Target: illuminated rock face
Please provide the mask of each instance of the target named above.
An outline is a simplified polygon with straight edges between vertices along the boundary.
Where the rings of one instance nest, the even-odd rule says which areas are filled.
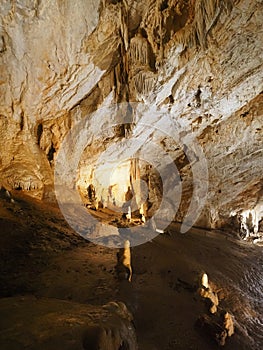
[[[8,1],[0,3],[1,23],[0,37],[2,41],[0,64],[1,68],[1,90],[0,113],[1,132],[0,139],[2,180],[14,188],[21,188],[41,197],[52,185],[52,172],[50,166],[55,152],[58,148],[62,138],[70,127],[69,111],[75,105],[92,89],[95,80],[100,78],[103,72],[93,64],[82,43],[97,25],[99,1],[79,1],[77,5],[71,1],[65,8],[59,0],[51,3],[44,2],[26,1]]]
[[[207,160],[209,179],[209,189],[206,204],[197,224],[214,228],[226,225],[231,219],[230,214],[238,215],[248,210],[254,210],[256,231],[262,216],[261,204],[262,174],[262,115],[263,111],[262,82],[262,5],[261,1],[231,0],[217,1],[213,0],[177,1],[173,0],[163,1],[103,1],[95,0],[72,2],[53,1],[52,3],[30,1],[26,2],[18,1],[1,3],[0,62],[1,66],[0,129],[0,159],[1,181],[6,187],[27,190],[33,196],[51,198],[52,192],[54,163],[63,139],[69,129],[88,116],[87,126],[91,132],[79,168],[79,186],[84,188],[89,185],[92,166],[106,149],[126,137],[135,138],[144,137],[145,143],[153,142],[164,149],[174,159],[183,181],[183,195],[176,219],[183,220],[192,195],[192,166],[186,156],[186,147],[191,150],[191,139],[196,139],[201,146]],[[98,141],[92,136],[111,122],[111,115],[88,115],[98,108],[109,103],[135,102],[165,110],[169,117],[147,119],[132,108],[122,113],[118,122],[123,124]],[[178,134],[183,144],[179,145],[145,126],[138,133],[135,126],[129,127],[127,123],[145,121],[153,127],[166,129]],[[151,201],[160,201],[159,185],[156,177],[149,185]],[[121,202],[129,181],[117,184],[124,189],[113,194]],[[107,200],[104,187],[97,184],[97,193]],[[147,168],[141,168],[141,176],[147,178]],[[162,162],[157,151],[152,156]],[[120,172],[127,172],[126,166],[122,164]]]
[[[131,166],[130,161],[126,161],[119,164],[114,163],[110,162],[100,167],[95,167],[95,164],[92,164],[86,167],[83,166],[80,170],[78,185],[82,193],[86,193],[88,186],[94,186],[95,190],[95,201],[102,203],[104,207],[108,207],[115,206],[121,208],[125,202],[129,200],[127,197],[127,193],[129,190],[131,185],[130,180],[130,174]]]

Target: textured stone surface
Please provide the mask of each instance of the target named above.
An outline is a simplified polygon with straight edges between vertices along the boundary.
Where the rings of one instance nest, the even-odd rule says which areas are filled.
[[[80,120],[100,106],[118,102],[142,102],[146,106],[161,108],[170,115],[150,120],[136,109],[132,109],[132,120],[169,130],[179,135],[183,144],[190,145],[192,139],[198,140],[206,156],[209,176],[209,191],[205,207],[197,224],[209,227],[222,227],[228,222],[231,214],[235,215],[255,208],[255,226],[262,216],[261,194],[262,188],[262,98],[263,84],[262,55],[262,30],[263,14],[261,1],[231,0],[217,1],[211,0],[179,1],[94,1],[90,0],[74,2],[12,1],[1,2],[1,19],[2,23],[0,46],[1,63],[0,140],[1,156],[0,160],[1,182],[11,187],[29,190],[32,195],[49,197],[52,189],[54,160],[66,132]],[[184,148],[175,144],[156,132],[148,132],[147,128],[135,129],[129,130],[129,137],[135,139],[142,136],[146,145],[150,142],[160,145],[174,158],[183,180],[183,196],[177,219],[182,220],[187,210],[192,193],[191,161],[187,161]],[[82,159],[80,174],[90,177],[92,164],[106,148],[122,139],[126,133],[121,130],[110,131],[104,135],[104,140],[94,140],[93,134],[110,123],[110,115],[95,115],[87,119],[87,125],[90,131],[87,149]],[[85,179],[80,178],[80,185],[85,188]],[[118,149],[113,156],[118,157]]]
[[[5,321],[1,328],[6,330],[1,336],[1,345],[6,349],[28,348],[29,349],[56,349],[59,347],[65,349],[83,349],[92,350],[99,349],[112,350],[127,349],[136,350],[137,348],[135,332],[131,323],[132,318],[124,303],[111,302],[101,307],[70,302],[54,299],[38,298],[28,296],[24,297],[3,298],[0,303],[1,311]]]

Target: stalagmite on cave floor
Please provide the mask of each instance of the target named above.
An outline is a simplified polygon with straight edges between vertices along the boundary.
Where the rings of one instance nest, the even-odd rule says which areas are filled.
[[[0,248],[1,254],[1,289],[0,312],[1,316],[0,347],[5,350],[46,349],[84,349],[85,316],[92,304],[96,308],[97,316],[101,315],[100,306],[115,300],[124,301],[133,315],[139,348],[143,350],[192,349],[218,349],[217,345],[207,334],[196,327],[197,318],[208,311],[207,306],[197,293],[198,279],[201,273],[206,272],[219,292],[220,306],[235,316],[235,334],[226,341],[225,349],[259,349],[262,342],[262,248],[235,240],[226,233],[221,233],[196,229],[184,235],[178,233],[178,225],[172,223],[167,234],[158,236],[152,242],[132,248],[133,279],[131,283],[119,279],[115,270],[117,250],[94,245],[77,236],[67,225],[57,208],[16,193],[14,203],[2,198],[0,202],[1,222]],[[57,332],[51,331],[53,321],[55,326],[66,312],[68,317],[60,325]]]

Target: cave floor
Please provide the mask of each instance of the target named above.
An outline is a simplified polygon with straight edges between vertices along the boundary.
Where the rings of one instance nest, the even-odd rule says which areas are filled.
[[[226,233],[213,232],[194,228],[187,234],[178,233],[179,225],[170,224],[169,234],[160,235],[148,243],[132,248],[133,279],[131,283],[119,279],[115,270],[117,250],[95,245],[86,241],[75,233],[67,224],[56,206],[41,202],[27,197],[21,193],[14,193],[15,203],[6,198],[0,198],[0,252],[1,256],[0,275],[0,314],[5,316],[0,318],[0,348],[7,350],[20,350],[24,347],[16,348],[9,341],[11,337],[31,338],[37,339],[37,327],[34,328],[34,337],[28,321],[29,313],[24,309],[24,324],[22,312],[17,320],[13,307],[28,298],[41,301],[45,300],[71,303],[101,305],[113,300],[124,301],[134,316],[134,321],[140,350],[199,349],[218,349],[217,344],[206,334],[196,328],[196,321],[200,315],[208,312],[208,306],[199,296],[197,292],[199,278],[203,271],[207,273],[219,295],[221,310],[227,310],[235,316],[236,333],[226,341],[225,349],[260,349],[263,343],[262,324],[262,248],[238,241]],[[42,349],[38,342],[25,345],[25,349]],[[49,349],[58,349],[59,338],[50,343]]]

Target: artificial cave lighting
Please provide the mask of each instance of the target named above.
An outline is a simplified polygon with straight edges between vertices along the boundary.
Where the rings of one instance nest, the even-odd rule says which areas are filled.
[[[110,164],[112,163],[107,164],[107,167],[98,167],[94,172],[94,180],[93,184],[96,190],[96,194],[98,199],[107,207],[113,206],[121,208],[125,201],[125,196],[130,186],[130,161],[129,160],[116,164],[117,163]]]
[[[80,171],[79,178],[77,185],[81,192],[97,209],[99,206],[113,210],[117,212],[122,212],[127,214],[131,219],[131,213],[137,210],[145,222],[146,206],[146,195],[148,190],[145,187],[145,183],[140,178],[140,162],[135,158],[130,158],[116,162],[106,161],[102,164],[92,166],[82,167]],[[142,195],[142,187],[143,189],[144,195]]]

